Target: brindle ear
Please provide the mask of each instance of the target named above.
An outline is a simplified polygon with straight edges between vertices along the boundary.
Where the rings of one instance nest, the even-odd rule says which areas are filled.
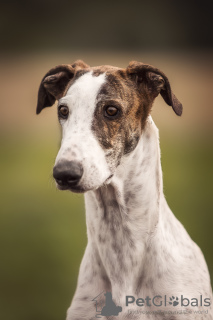
[[[38,115],[44,108],[52,106],[55,102],[57,100],[61,98],[62,97],[69,82],[74,76],[77,70],[82,69],[89,67],[89,66],[84,63],[83,61],[79,60],[72,65],[60,65],[53,68],[44,76],[41,82],[38,93],[38,100],[36,112]]]
[[[166,103],[173,108],[174,112],[179,116],[181,116],[183,108],[182,105],[171,90],[170,84],[168,79],[164,73],[158,69],[150,65],[143,64],[138,62],[132,61],[127,68],[127,72],[130,74],[135,75],[135,77],[138,83],[142,83],[144,81],[148,82],[148,83],[152,89],[152,91],[155,98],[159,93],[160,93]]]

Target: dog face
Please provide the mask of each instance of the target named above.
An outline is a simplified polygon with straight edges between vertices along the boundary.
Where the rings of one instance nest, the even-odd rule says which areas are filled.
[[[46,107],[54,104],[55,100],[58,100],[58,115],[62,128],[62,138],[61,147],[56,158],[53,174],[59,189],[63,190],[68,189],[75,192],[83,192],[95,189],[109,182],[120,163],[122,157],[128,156],[136,147],[141,135],[155,98],[160,93],[167,104],[171,105],[176,114],[181,115],[182,111],[182,106],[172,92],[167,77],[159,70],[151,66],[133,62],[125,69],[121,69],[109,66],[104,66],[91,68],[80,60],[71,65],[62,65],[50,70],[43,79],[39,88],[37,113]]]

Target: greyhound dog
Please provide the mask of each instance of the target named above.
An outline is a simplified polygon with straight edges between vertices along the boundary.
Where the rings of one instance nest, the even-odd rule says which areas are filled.
[[[137,62],[131,62],[126,69],[108,66],[91,67],[79,60],[71,65],[60,65],[50,70],[42,79],[38,94],[37,114],[45,108],[53,105],[58,100],[58,116],[62,129],[62,142],[53,169],[53,173],[58,189],[81,193],[85,193],[86,218],[88,242],[80,268],[76,292],[67,313],[67,320],[96,319],[95,302],[94,298],[102,292],[110,292],[113,299],[111,304],[120,311],[118,315],[98,315],[103,319],[168,319],[172,320],[187,319],[213,319],[212,310],[212,291],[208,269],[201,250],[192,240],[182,225],[172,213],[164,197],[158,130],[153,121],[150,114],[154,99],[160,94],[179,117],[182,113],[182,105],[173,93],[167,76],[161,71],[153,66]]]

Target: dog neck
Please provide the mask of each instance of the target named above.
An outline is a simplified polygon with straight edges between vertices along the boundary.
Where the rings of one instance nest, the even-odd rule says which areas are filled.
[[[123,158],[114,176],[109,184],[94,191],[89,192],[85,194],[87,227],[88,235],[88,242],[93,244],[109,278],[111,284],[114,283],[122,282],[125,274],[129,276],[129,271],[135,268],[138,272],[143,263],[145,249],[149,246],[159,222],[161,203],[163,198],[162,179],[162,172],[161,168],[158,130],[150,116],[137,146],[133,152]],[[134,279],[128,283],[134,283]],[[118,285],[120,291],[122,286]]]
[[[125,221],[129,219],[133,222],[134,218],[138,229],[146,229],[145,231],[149,233],[153,231],[158,221],[158,217],[160,208],[160,200],[163,195],[162,172],[160,160],[160,154],[158,130],[150,116],[149,116],[144,130],[137,146],[133,152],[123,158],[110,183],[94,191],[87,192],[90,207],[91,201],[94,201],[95,208],[94,212],[99,213],[99,219],[110,221],[111,219],[115,219],[115,211],[118,211],[120,217]],[[91,210],[89,211],[91,216],[87,216],[88,220],[93,220]],[[86,204],[88,202],[86,198]]]

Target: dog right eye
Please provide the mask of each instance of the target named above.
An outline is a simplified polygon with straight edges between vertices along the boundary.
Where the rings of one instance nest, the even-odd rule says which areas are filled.
[[[58,111],[58,115],[60,118],[67,119],[69,112],[69,110],[67,106],[61,105],[60,107],[59,105]]]
[[[119,114],[119,109],[116,107],[112,105],[107,105],[105,108],[105,114],[104,112],[105,117],[109,118],[110,119],[115,119]]]

